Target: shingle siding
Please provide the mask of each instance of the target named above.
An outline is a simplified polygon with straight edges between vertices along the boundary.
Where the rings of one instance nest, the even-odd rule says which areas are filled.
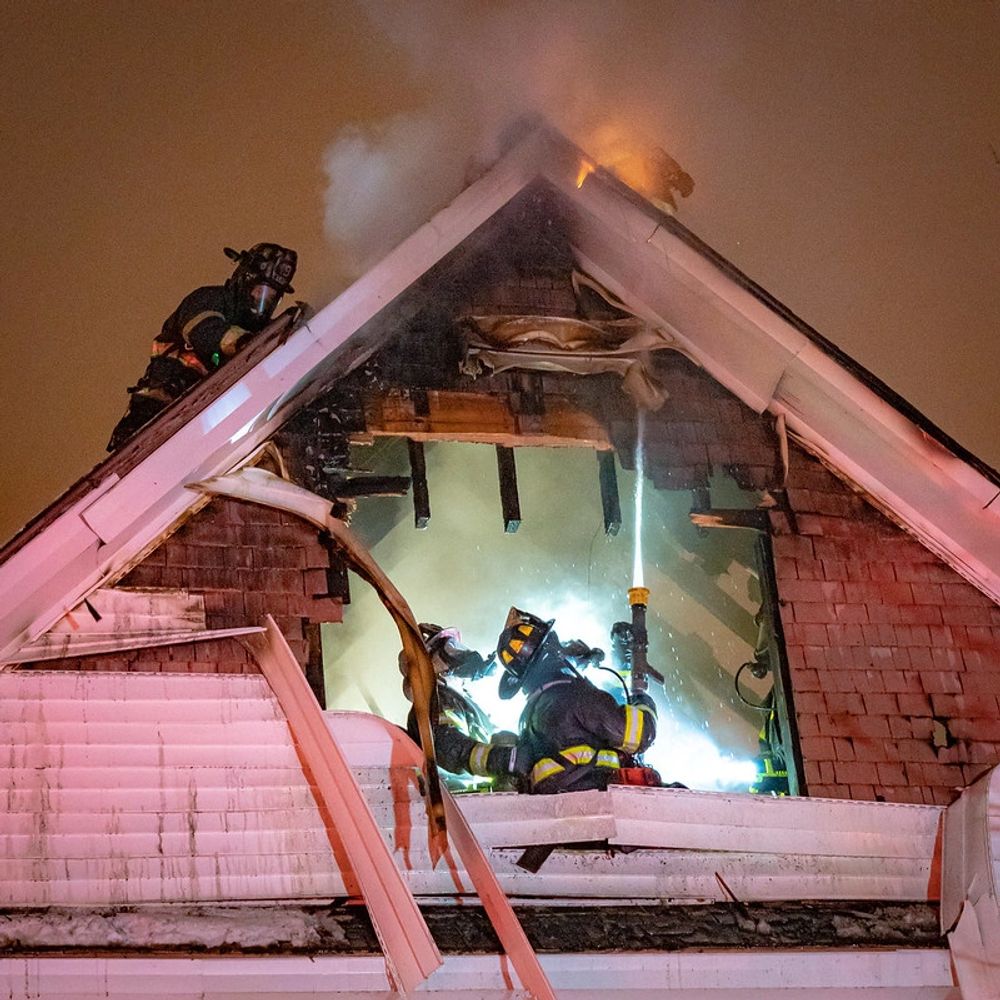
[[[303,626],[310,621],[340,621],[342,609],[339,601],[324,596],[329,556],[314,527],[290,515],[258,505],[230,499],[215,499],[188,521],[116,584],[120,587],[151,588],[178,588],[204,595],[207,628],[216,629],[260,624],[267,613],[274,617],[299,661],[305,665],[308,650]],[[254,673],[258,670],[237,640],[225,639],[124,652],[113,656],[71,658],[38,664],[46,669],[119,670],[207,673]]]
[[[786,509],[770,513],[777,590],[808,791],[813,795],[935,804],[946,803],[1000,759],[1000,608],[808,454],[791,444]],[[780,457],[772,417],[757,415],[682,357],[661,356],[657,368],[671,398],[647,423],[647,461],[651,481],[660,488],[703,489],[711,473],[726,470],[746,489],[780,488]],[[628,450],[630,428],[622,419],[615,439],[621,451]]]

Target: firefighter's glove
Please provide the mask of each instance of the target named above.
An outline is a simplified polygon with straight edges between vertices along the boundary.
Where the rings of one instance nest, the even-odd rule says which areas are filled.
[[[463,647],[457,650],[450,650],[446,645],[441,654],[447,668],[446,672],[450,675],[469,680],[478,680],[488,675],[493,670],[495,653],[491,653],[489,657],[485,658],[477,651]]]
[[[631,694],[628,700],[629,704],[636,707],[646,708],[652,712],[655,718],[657,712],[655,702],[648,693],[643,692]]]
[[[574,639],[560,644],[560,648],[563,654],[573,661],[576,666],[581,668],[587,666],[600,664],[603,660],[605,655],[603,650],[591,646],[579,639]]]
[[[511,748],[511,753],[508,765],[508,772],[522,779],[526,779],[530,774],[535,762],[535,754],[532,741],[523,733],[517,740],[516,745]]]
[[[312,315],[314,314],[310,306],[305,302],[300,300],[296,300],[293,306],[288,307],[279,315],[279,319],[290,317],[289,329],[293,329]]]

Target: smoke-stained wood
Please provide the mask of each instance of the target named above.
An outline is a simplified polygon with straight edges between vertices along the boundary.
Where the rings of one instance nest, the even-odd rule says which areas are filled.
[[[430,508],[425,456],[423,443],[409,438],[407,442],[413,492],[414,526],[418,529],[425,529],[429,524],[431,513]]]
[[[551,447],[582,447],[608,451],[611,446],[606,429],[596,418],[562,397],[548,397],[538,433],[524,433],[506,397],[491,394],[432,390],[427,392],[427,415],[418,413],[410,394],[397,389],[383,393],[372,393],[365,396],[365,432],[353,435],[351,439],[360,442],[375,436],[397,436],[419,441],[437,440],[493,444],[505,447],[528,444]]]
[[[521,522],[521,515],[517,483],[515,456],[513,449],[497,445],[496,449],[502,512],[505,533],[513,533],[517,531]]]
[[[597,452],[598,470],[605,532],[608,537],[613,537],[617,535],[621,527],[622,519],[614,452],[608,451]]]

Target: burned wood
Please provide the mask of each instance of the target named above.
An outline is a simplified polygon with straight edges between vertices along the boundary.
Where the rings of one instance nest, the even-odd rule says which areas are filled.
[[[411,483],[410,477],[406,476],[361,475],[339,476],[335,475],[330,477],[325,495],[332,495],[342,499],[350,499],[374,496],[389,496],[402,497],[408,493]]]
[[[508,397],[484,393],[431,390],[427,392],[428,415],[419,415],[411,395],[398,389],[382,393],[368,393],[365,398],[365,433],[352,435],[352,440],[361,441],[380,436],[406,437],[418,441],[438,440],[501,445],[507,447],[529,442],[533,445],[560,447],[588,447],[604,450],[610,448],[607,431],[598,419],[561,396],[547,399],[539,433],[523,433]]]
[[[518,432],[529,435],[541,433],[543,428],[543,418],[545,411],[545,401],[543,379],[537,372],[522,372],[511,375],[511,405],[517,419]]]
[[[505,533],[513,533],[517,531],[521,522],[521,515],[518,491],[515,459],[513,449],[497,445],[496,449],[502,513]]]
[[[904,949],[947,948],[939,926],[936,903],[859,901],[804,902],[783,900],[770,903],[747,903],[745,916],[728,903],[694,905],[518,906],[516,912],[532,945],[539,953],[748,948],[759,949],[877,947]],[[83,907],[12,908],[0,911],[0,944],[6,950],[82,954],[147,955],[155,953],[338,954],[380,954],[380,945],[365,907],[286,903],[233,904],[107,907],[90,909]],[[438,946],[444,954],[497,953],[500,945],[481,906],[423,905],[420,909]]]
[[[307,659],[305,669],[306,679],[318,702],[321,709],[326,709],[325,675],[323,658],[321,634],[321,625],[304,618],[303,623],[303,629],[307,644]]]
[[[426,417],[430,415],[430,404],[427,390],[422,388],[410,389],[410,397],[412,402],[415,415],[419,417]]]
[[[313,595],[338,599],[344,605],[351,604],[350,584],[346,561],[342,556],[329,533],[324,531],[320,533],[319,540],[326,550],[330,562],[326,572],[327,593],[323,595]]]
[[[597,452],[597,458],[605,534],[609,537],[615,537],[621,528],[622,518],[614,452],[608,451]]]
[[[408,438],[407,443],[413,490],[414,526],[418,529],[425,529],[429,524],[431,514],[429,499],[429,490],[427,481],[425,456],[423,443]]]
[[[770,524],[768,511],[760,509],[713,509],[698,511],[692,511],[689,516],[692,523],[700,528],[728,528],[751,529],[766,533],[770,532]]]

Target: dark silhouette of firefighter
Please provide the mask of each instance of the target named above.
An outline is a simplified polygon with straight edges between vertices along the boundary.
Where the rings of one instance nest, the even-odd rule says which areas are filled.
[[[452,775],[470,775],[492,779],[494,787],[516,786],[518,777],[516,733],[495,733],[489,719],[475,703],[447,682],[448,676],[473,681],[489,675],[495,668],[494,656],[485,657],[463,644],[458,630],[421,622],[420,629],[436,675],[436,683],[431,703],[431,718],[437,762],[440,768]],[[407,722],[408,733],[415,742],[420,742],[415,710],[411,709]],[[399,665],[404,677],[403,693],[412,701],[405,659],[401,652]],[[457,788],[465,787],[465,781],[454,783]]]
[[[137,384],[129,388],[130,398],[128,410],[111,435],[107,451],[115,451],[178,397],[226,362],[270,322],[275,308],[284,294],[294,292],[291,283],[297,264],[297,253],[273,243],[259,243],[242,252],[226,248],[224,253],[238,264],[233,274],[222,286],[203,286],[188,294],[165,322],[160,333],[153,342],[151,358],[144,374]]]
[[[597,662],[599,650],[590,650],[576,640],[562,645],[553,628],[554,620],[547,621],[512,607],[498,642],[498,662],[504,672],[499,683],[499,697],[509,699],[523,689],[528,698],[521,717],[518,769],[527,773],[528,792],[543,794],[606,788],[611,783],[631,783],[629,772],[652,770],[636,766],[635,757],[651,746],[656,734],[656,707],[646,692],[631,694],[624,705],[582,676],[577,668],[584,661]]]

